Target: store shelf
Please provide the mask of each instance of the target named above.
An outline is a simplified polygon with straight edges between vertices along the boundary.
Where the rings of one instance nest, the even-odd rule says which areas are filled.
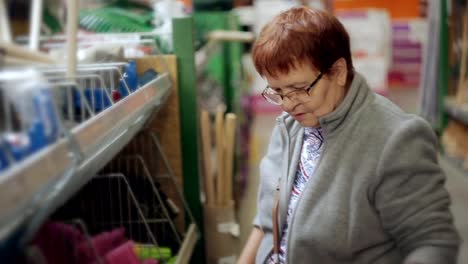
[[[4,173],[0,175],[0,234],[0,247],[5,241],[15,230],[32,221],[38,226],[49,215],[71,197],[123,148],[145,124],[152,115],[162,104],[170,94],[172,85],[168,74],[166,72],[100,113],[74,128],[70,132],[71,140],[62,139],[33,156],[11,168]],[[76,146],[79,153],[71,153],[70,146]]]
[[[451,97],[447,97],[444,101],[444,107],[447,114],[453,118],[465,124],[466,125],[468,125],[468,104],[460,105],[456,104],[456,102],[455,98]]]
[[[117,103],[112,107],[100,113],[93,118],[75,128],[71,132],[82,152],[83,158],[66,188],[58,199],[51,199],[59,202],[67,199],[78,190],[86,183],[126,145],[145,124],[148,119],[154,112],[166,100],[170,93],[171,83],[168,74],[164,74]]]
[[[9,232],[23,223],[28,216],[32,213],[31,210],[27,210],[28,206],[35,202],[34,199],[42,190],[45,190],[74,166],[72,155],[69,155],[68,144],[65,139],[60,139],[59,141],[29,158],[17,166],[13,167],[0,175],[0,209],[0,240],[3,240]]]
[[[96,169],[96,165],[100,167],[108,162],[121,149],[125,146],[128,142],[143,126],[153,112],[153,110],[161,105],[166,100],[170,93],[171,84],[168,74],[164,75],[154,80],[122,100],[112,107],[100,113],[93,118],[73,129],[72,133],[81,149],[85,158],[78,169],[78,173],[93,174],[101,168]]]

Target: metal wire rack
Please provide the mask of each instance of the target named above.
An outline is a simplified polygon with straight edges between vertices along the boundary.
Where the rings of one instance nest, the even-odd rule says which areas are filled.
[[[171,208],[169,204],[170,201],[166,194],[161,190],[161,186],[159,184],[155,183],[142,157],[138,155],[137,156],[119,157],[105,168],[104,171],[113,171],[122,173],[126,178],[131,188],[135,191],[136,195],[135,197],[142,210],[143,215],[144,215],[149,223],[154,224],[155,229],[160,229],[157,233],[161,235],[162,240],[170,240],[178,245],[179,248],[182,241],[181,236],[178,232],[174,223],[173,220],[181,212],[176,208]],[[140,222],[128,222],[129,225],[134,224],[140,224]],[[103,223],[104,225],[115,224],[115,222],[110,222],[108,223]],[[164,228],[158,228],[158,225],[162,227]]]
[[[156,134],[148,128],[138,133],[132,141],[120,152],[118,156],[103,169],[104,173],[115,172],[119,172],[125,175],[133,189],[138,193],[137,198],[140,205],[145,211],[145,215],[149,223],[153,224],[156,231],[158,241],[164,241],[166,245],[170,245],[175,252],[179,251],[184,247],[184,243],[192,243],[199,236],[184,228],[185,224],[183,220],[187,219],[191,224],[195,223],[192,213],[183,195],[181,188],[181,182],[177,180],[174,172]]]
[[[53,105],[53,112],[57,117],[58,137],[20,159],[7,155],[8,168],[0,171],[0,245],[0,256],[12,248],[18,248],[32,237],[45,219],[83,186],[128,143],[135,134],[143,128],[146,123],[165,101],[170,93],[171,82],[167,73],[161,74],[136,89],[128,86],[123,70],[124,63],[110,63],[94,65],[81,65],[77,67],[77,74],[74,78],[67,77],[66,71],[59,67],[39,68],[39,73],[45,76],[44,89],[50,92],[50,100]],[[19,121],[11,107],[3,107],[0,111],[0,139]],[[9,146],[0,140],[0,153],[9,153]],[[5,99],[0,92],[0,101]],[[2,106],[10,105],[2,102]],[[114,96],[118,92],[120,97]]]
[[[116,103],[120,100],[123,94],[125,96],[133,92],[129,87],[124,77],[124,68],[127,63],[108,63],[96,65],[92,64],[86,65],[80,65],[77,69],[77,76],[70,78],[66,76],[66,70],[58,67],[54,68],[44,68],[41,70],[53,86],[61,87],[60,94],[56,94],[56,101],[62,111],[64,120],[68,121],[69,127],[74,127],[69,123],[72,122],[76,125],[83,122]]]
[[[159,250],[158,242],[154,226],[158,222],[154,223],[147,219],[146,212],[136,198],[140,195],[135,192],[126,176],[121,173],[106,174],[97,175],[89,182],[66,204],[55,213],[52,217],[55,221],[66,221],[66,219],[79,219],[86,224],[88,230],[91,235],[96,235],[100,233],[121,229],[125,235],[125,239],[132,240],[133,242],[148,245],[153,245],[155,250]],[[62,263],[68,263],[73,260],[67,260]],[[167,261],[167,259],[161,259],[162,262]]]
[[[119,224],[127,222],[132,225],[128,226],[130,238],[157,245],[155,233],[146,219],[148,211],[138,200],[138,195],[132,190],[130,178],[118,172],[95,176],[97,172],[115,156],[145,125],[166,100],[171,91],[171,83],[166,65],[164,73],[135,89],[127,83],[120,63],[88,65],[76,65],[77,25],[77,1],[69,1],[67,20],[67,67],[44,67],[36,69],[45,77],[54,105],[54,112],[58,116],[59,136],[20,159],[7,154],[8,167],[0,172],[0,252],[0,259],[8,263],[4,255],[23,247],[40,229],[46,219],[74,195],[78,196],[90,188],[95,188],[105,183],[115,187],[114,191],[121,193],[121,204],[109,203],[114,210],[119,205],[118,215],[111,213],[111,222],[100,218],[98,211],[90,215],[92,221],[85,221],[86,214],[76,217],[68,217],[60,219],[74,226],[86,235],[85,243],[89,245],[91,233],[99,227],[91,224],[98,223],[114,226],[117,219]],[[179,254],[194,245],[197,232],[194,226],[190,225],[187,232],[179,235],[171,227],[170,231],[177,243],[181,242],[177,263],[186,263],[189,257]],[[26,52],[30,55],[36,55],[34,61],[52,63],[56,61],[37,52]],[[0,118],[0,133],[2,137],[6,127],[10,124],[14,127],[15,119],[5,120]],[[39,37],[36,28],[31,35],[31,48],[37,49]],[[27,260],[41,263],[41,258],[33,248]],[[91,257],[96,257],[95,263],[104,263],[99,259],[98,248],[92,247]],[[0,67],[12,60],[11,56],[0,56]],[[11,147],[0,142],[0,152],[8,153]],[[30,60],[15,59],[17,65],[30,65]],[[71,241],[60,239],[51,241],[58,245]],[[63,263],[73,263],[81,258],[73,258]],[[0,38],[11,42],[11,35]],[[10,109],[4,109],[7,117],[11,115]],[[4,1],[0,0],[0,9],[4,10]],[[7,16],[3,16],[0,22],[3,26]],[[135,164],[141,163],[141,159],[135,159]],[[40,10],[36,2],[34,11]],[[162,217],[168,214],[161,209]],[[154,219],[159,221],[161,216],[156,215]],[[137,228],[132,224],[138,223]],[[33,16],[39,12],[32,12]]]
[[[193,247],[198,235],[193,229],[181,230],[175,223],[176,219],[185,217],[185,213],[193,223],[193,217],[185,202],[168,162],[154,133],[144,130],[137,135],[122,151],[82,188],[79,192],[55,213],[51,218],[55,221],[67,221],[67,219],[80,219],[91,235],[123,228],[128,239],[141,246],[144,255],[148,256],[153,255],[161,256],[160,263],[166,263],[170,259],[165,257],[168,251],[178,255],[188,254],[182,251]],[[183,204],[184,210],[176,207],[174,203]],[[175,263],[184,263],[184,255]],[[169,199],[177,199],[173,204]],[[147,161],[152,160],[152,167]],[[155,170],[159,174],[152,174]],[[99,248],[93,251],[100,252]],[[69,260],[62,263],[71,263]],[[172,186],[172,190],[167,187]]]
[[[143,254],[147,256],[155,255],[160,256],[160,264],[168,261],[158,244],[153,225],[146,217],[143,209],[137,200],[138,195],[132,188],[130,183],[124,175],[119,173],[104,174],[93,177],[77,194],[51,216],[50,220],[41,227],[26,249],[26,256],[16,262],[23,263],[39,264],[46,263],[108,263],[113,254],[112,250],[120,248],[128,248],[133,251],[135,245],[139,245],[140,251],[147,250]],[[125,254],[118,257],[132,258]],[[132,260],[137,260],[136,254]]]

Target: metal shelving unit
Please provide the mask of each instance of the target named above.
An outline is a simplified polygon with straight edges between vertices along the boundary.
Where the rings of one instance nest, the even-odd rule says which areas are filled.
[[[64,175],[72,170],[76,163],[72,155],[69,155],[69,147],[66,139],[60,139],[59,141],[27,159],[22,163],[9,169],[0,175],[0,206],[2,209],[0,213],[0,241],[4,241],[15,230],[25,223],[36,210],[32,207],[37,207],[41,194],[46,192]]]
[[[61,139],[39,152],[12,166],[0,175],[0,234],[1,248],[22,243],[24,239],[29,237],[40,225],[44,219],[66,201],[87,182],[125,146],[144,126],[148,120],[162,105],[170,94],[172,85],[168,73],[164,73],[159,76],[126,97],[74,127],[65,133],[66,137]],[[8,238],[18,232],[26,232],[19,241],[12,241]]]
[[[94,73],[82,74],[83,67],[76,65],[76,56],[69,56],[67,69],[57,70],[57,68],[40,69],[53,86],[60,86],[68,91],[68,99],[72,101],[73,95],[81,97],[81,120],[68,119],[61,120],[62,136],[57,140],[41,150],[14,164],[0,173],[0,238],[0,259],[5,260],[4,255],[11,255],[28,241],[39,228],[45,219],[89,182],[97,172],[111,160],[137,133],[141,131],[163,104],[170,94],[172,83],[168,72],[160,73],[157,78],[136,90],[130,93],[127,86],[128,95],[115,103],[111,96],[111,89],[105,90],[105,95],[111,104],[102,111],[95,111],[90,103],[83,103],[86,91],[79,78],[90,78],[97,83],[105,81]],[[197,131],[197,119],[192,117],[196,112],[195,79],[195,54],[193,48],[193,18],[182,18],[173,20],[173,33],[174,53],[177,57],[177,68],[179,83],[180,118],[185,199],[189,201],[189,209],[195,217],[186,222],[186,229],[176,263],[201,262],[203,249],[195,248],[200,236],[198,228],[202,224],[199,197],[197,146],[193,141],[193,133]],[[69,54],[76,54],[76,1],[70,1],[75,8],[69,8],[67,28],[67,49]],[[100,65],[101,69],[110,67],[108,65]],[[73,110],[68,110],[68,114],[74,115]],[[48,76],[51,70],[54,76]],[[56,83],[58,74],[60,81]],[[78,88],[81,84],[83,89]]]

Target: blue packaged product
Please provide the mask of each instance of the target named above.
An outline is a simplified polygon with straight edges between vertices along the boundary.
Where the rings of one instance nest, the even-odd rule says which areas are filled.
[[[94,89],[86,89],[85,92],[85,96],[90,104],[94,110],[94,111],[99,112],[107,108],[112,105],[111,100],[103,88],[96,88]],[[93,95],[94,97],[94,103],[93,100]]]
[[[147,69],[142,75],[138,76],[138,82],[140,87],[141,87],[153,80],[157,78],[158,74],[155,70],[151,69]]]
[[[4,145],[3,149],[11,160],[21,160],[33,153],[43,148],[57,139],[60,135],[59,117],[55,107],[53,95],[48,88],[48,83],[38,71],[32,69],[24,71],[10,71],[0,74],[0,78],[3,82],[4,102],[10,106],[6,112],[6,120],[9,120],[5,127],[3,134]]]
[[[6,152],[6,149],[3,143],[0,140],[0,172],[8,168],[9,164]]]
[[[31,144],[30,135],[27,133],[17,133],[7,132],[9,133],[5,133],[4,137],[8,151],[11,153],[14,160],[19,161],[25,158],[30,154],[31,154]]]
[[[30,128],[29,126],[28,134],[30,138],[30,148],[28,154],[31,154],[41,149],[46,146],[48,144],[45,133],[44,124],[41,120],[37,119],[32,122]]]
[[[100,88],[86,88],[88,89],[84,89],[83,93],[86,99],[86,101],[89,105],[96,113],[101,111],[107,108],[112,105],[111,99],[109,97],[106,93],[104,89]],[[81,100],[81,96],[78,90],[73,90],[73,94],[74,108],[78,110],[82,108]],[[80,111],[76,112],[80,113]]]
[[[33,98],[34,105],[37,115],[37,120],[42,123],[42,126],[45,143],[43,144],[49,144],[56,141],[55,140],[60,136],[59,120],[54,104],[52,97],[52,93],[46,89],[41,89]],[[39,130],[39,127],[35,128]]]
[[[138,89],[138,79],[136,62],[132,60],[130,61],[129,61],[125,67],[125,71],[123,75],[123,79],[119,81],[119,90],[122,97],[126,97],[129,93],[126,87],[125,88],[125,84],[126,83],[130,92],[132,92]],[[125,81],[125,83],[124,84],[123,80]]]

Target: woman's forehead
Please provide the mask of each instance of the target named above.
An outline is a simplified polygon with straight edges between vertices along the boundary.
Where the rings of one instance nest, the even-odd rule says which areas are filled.
[[[281,68],[275,68],[274,65],[272,69],[272,67],[268,68],[268,71],[264,72],[264,75],[268,75],[269,78],[273,77],[274,78],[284,77],[285,75],[289,75],[293,73],[308,72],[313,72],[317,71],[315,67],[308,62],[297,62],[297,61],[290,64],[289,67]]]
[[[307,64],[301,64],[291,69],[286,73],[278,73],[274,76],[265,73],[265,78],[268,83],[270,87],[280,87],[292,85],[295,83],[301,83],[308,82],[312,78],[318,74],[317,71]]]

